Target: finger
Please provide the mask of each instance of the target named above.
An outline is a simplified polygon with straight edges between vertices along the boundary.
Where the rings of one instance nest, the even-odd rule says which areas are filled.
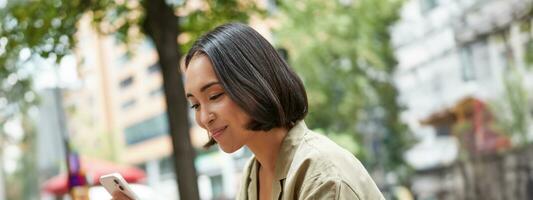
[[[119,191],[115,191],[114,193],[113,191],[112,197],[113,195],[113,200],[132,200],[132,199],[123,193]]]

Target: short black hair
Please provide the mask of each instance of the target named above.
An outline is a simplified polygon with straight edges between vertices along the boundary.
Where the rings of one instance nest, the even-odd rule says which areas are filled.
[[[212,63],[216,75],[231,99],[249,115],[251,119],[246,128],[257,131],[267,131],[277,127],[292,128],[296,122],[301,120],[308,114],[308,103],[306,91],[301,80],[277,51],[268,41],[252,28],[240,23],[229,23],[217,27],[199,38],[192,46],[185,58],[185,68],[187,68],[192,58],[198,55],[206,55]]]

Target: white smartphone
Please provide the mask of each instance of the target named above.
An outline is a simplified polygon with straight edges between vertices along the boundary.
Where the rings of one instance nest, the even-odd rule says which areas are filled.
[[[132,191],[128,184],[122,176],[118,173],[111,173],[113,174],[109,174],[102,176],[101,176],[99,180],[102,186],[107,190],[109,194],[113,194],[117,190],[121,192],[130,198],[134,200],[138,200],[139,199],[137,195]]]

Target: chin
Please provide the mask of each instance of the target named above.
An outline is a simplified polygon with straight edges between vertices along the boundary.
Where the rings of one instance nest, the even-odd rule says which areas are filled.
[[[239,147],[225,147],[219,144],[220,149],[224,152],[227,153],[233,153],[241,148]]]

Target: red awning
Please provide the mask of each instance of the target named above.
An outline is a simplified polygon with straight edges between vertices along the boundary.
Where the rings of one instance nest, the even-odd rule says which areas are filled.
[[[86,158],[82,158],[80,161],[83,170],[86,174],[89,182],[95,185],[99,185],[99,177],[106,174],[113,173],[120,173],[128,183],[136,183],[142,181],[146,176],[144,171],[135,167],[122,165],[114,163],[107,161]],[[45,182],[42,188],[46,192],[58,195],[66,194],[68,192],[67,179],[67,173],[63,173],[51,178]]]

